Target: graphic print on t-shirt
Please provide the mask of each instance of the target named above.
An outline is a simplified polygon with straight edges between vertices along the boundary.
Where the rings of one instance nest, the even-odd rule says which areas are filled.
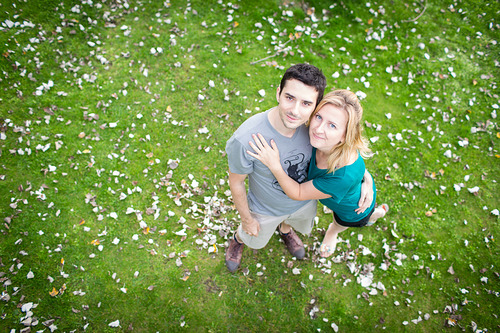
[[[302,153],[297,154],[288,157],[283,160],[284,168],[285,172],[293,179],[299,183],[302,183],[307,180],[307,176],[309,164],[309,161],[305,159],[305,155]],[[273,181],[273,187],[283,193],[285,193],[280,186],[278,181],[275,178]]]

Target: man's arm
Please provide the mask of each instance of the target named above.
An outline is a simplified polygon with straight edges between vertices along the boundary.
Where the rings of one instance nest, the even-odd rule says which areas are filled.
[[[366,209],[370,207],[373,201],[373,197],[374,193],[373,188],[373,179],[371,175],[368,171],[369,170],[365,170],[363,181],[361,188],[361,194],[360,199],[358,203],[359,208],[355,210],[357,214],[363,213]]]
[[[260,229],[260,223],[251,216],[250,211],[248,204],[247,197],[247,193],[245,184],[245,180],[247,175],[236,174],[229,171],[229,185],[236,208],[240,214],[243,231],[247,233],[252,236],[258,236]]]

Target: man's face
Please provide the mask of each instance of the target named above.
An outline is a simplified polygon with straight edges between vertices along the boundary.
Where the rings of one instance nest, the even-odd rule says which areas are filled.
[[[306,85],[300,81],[295,79],[287,80],[280,94],[280,88],[277,89],[277,98],[280,118],[285,128],[290,129],[295,129],[306,123],[315,108],[318,95],[318,93],[314,87]]]

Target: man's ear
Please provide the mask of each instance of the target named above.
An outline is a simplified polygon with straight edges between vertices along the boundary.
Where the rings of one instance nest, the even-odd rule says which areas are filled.
[[[279,102],[280,90],[280,86],[277,87],[276,97],[278,104]]]

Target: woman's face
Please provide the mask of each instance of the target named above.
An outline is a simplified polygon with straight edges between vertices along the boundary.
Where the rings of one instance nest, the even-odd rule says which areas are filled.
[[[346,111],[331,104],[325,104],[311,119],[309,127],[309,133],[311,145],[321,151],[330,152],[332,148],[344,140],[348,121],[348,115]]]

